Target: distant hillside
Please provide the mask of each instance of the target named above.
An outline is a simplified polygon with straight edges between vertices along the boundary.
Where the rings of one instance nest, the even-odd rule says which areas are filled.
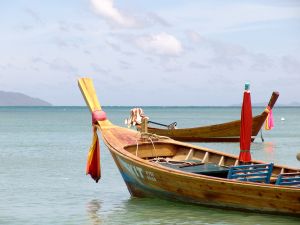
[[[0,106],[51,106],[51,104],[43,100],[37,98],[33,98],[29,96],[25,95],[21,93],[10,92],[0,91]]]

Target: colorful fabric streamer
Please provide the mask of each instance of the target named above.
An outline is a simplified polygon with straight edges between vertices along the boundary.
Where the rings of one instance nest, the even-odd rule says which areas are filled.
[[[101,177],[100,158],[100,148],[99,141],[97,133],[97,129],[95,127],[94,131],[92,144],[89,150],[88,156],[87,159],[86,172],[87,176],[89,173],[90,175],[96,182],[97,183]]]
[[[149,118],[144,113],[142,108],[134,108],[130,110],[130,117],[127,119],[125,119],[125,125],[126,123],[129,129],[133,124],[134,127],[137,123],[138,125],[142,123],[142,118],[146,117],[148,120]]]
[[[271,130],[274,126],[274,121],[273,116],[272,109],[270,109],[267,117],[265,123],[265,130]]]

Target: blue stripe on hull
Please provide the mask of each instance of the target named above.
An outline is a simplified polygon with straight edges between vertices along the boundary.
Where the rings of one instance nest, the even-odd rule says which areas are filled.
[[[188,198],[181,196],[175,194],[164,190],[159,189],[155,189],[143,184],[127,174],[121,171],[120,172],[128,188],[131,195],[135,197],[152,197],[168,199],[179,200],[179,201],[195,203],[202,204],[200,203],[202,202],[198,202],[193,199]],[[205,203],[201,203],[203,204],[205,204]]]
[[[273,210],[268,211],[264,210],[264,211],[258,209],[252,208],[242,208],[234,206],[224,205],[220,203],[215,203],[210,201],[200,200],[197,201],[194,199],[189,198],[182,196],[177,195],[173,193],[162,190],[154,189],[142,184],[134,179],[130,177],[126,174],[121,172],[121,174],[128,188],[131,195],[135,197],[149,197],[160,198],[168,200],[177,201],[195,204],[202,205],[208,207],[214,207],[224,209],[230,209],[240,211],[245,211],[262,213],[263,212],[268,213],[285,214],[287,213],[283,213],[272,211]]]

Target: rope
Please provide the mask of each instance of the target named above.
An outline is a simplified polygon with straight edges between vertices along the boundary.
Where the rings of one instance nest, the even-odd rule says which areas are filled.
[[[158,161],[164,158],[159,158],[157,154],[157,151],[155,147],[154,141],[157,141],[163,139],[170,139],[169,137],[165,136],[161,136],[159,135],[146,132],[140,132],[140,134],[139,138],[136,139],[136,150],[135,154],[137,157],[138,153],[139,147],[138,141],[144,138],[145,139],[151,142],[154,150],[154,153],[152,149],[152,155],[156,157],[154,158],[156,162],[160,162]]]
[[[152,140],[157,140],[157,141],[161,139],[171,139],[170,137],[158,135],[156,134],[145,132],[140,132],[142,138],[144,137],[146,139],[152,138]]]
[[[148,140],[150,140],[152,144],[154,151],[155,149],[155,154],[156,158],[158,158],[155,146],[151,137],[148,137]],[[154,155],[153,152],[152,150],[152,155]]]
[[[137,145],[136,148],[136,155],[137,157],[138,149],[138,140],[136,140]]]
[[[195,162],[179,161],[171,160],[167,158],[162,158],[158,157],[154,142],[152,141],[157,141],[161,139],[170,139],[170,138],[166,136],[162,136],[155,134],[145,132],[141,132],[141,137],[146,139],[151,142],[154,150],[154,155],[152,149],[152,155],[153,155],[156,157],[148,161],[156,163],[162,162],[166,162],[167,164],[174,165],[180,165],[180,167],[184,167],[195,166],[200,164],[204,164],[201,162],[199,163]],[[136,140],[137,142],[137,150],[138,148],[138,140]],[[136,155],[137,157],[137,152]]]

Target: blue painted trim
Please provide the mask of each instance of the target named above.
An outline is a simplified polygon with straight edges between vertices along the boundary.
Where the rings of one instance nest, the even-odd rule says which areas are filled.
[[[287,173],[287,174],[284,173],[279,175],[275,184],[278,185],[291,185],[291,186],[295,185],[299,185],[300,183],[300,173],[296,173],[292,174]]]
[[[144,196],[149,196],[158,198],[160,197],[166,199],[172,199],[184,202],[199,203],[197,204],[202,203],[203,205],[203,202],[199,202],[194,199],[175,194],[172,192],[167,191],[160,189],[151,188],[147,185],[145,185],[133,178],[127,174],[121,171],[120,172],[123,178],[127,185],[132,186],[141,191],[146,195]]]

